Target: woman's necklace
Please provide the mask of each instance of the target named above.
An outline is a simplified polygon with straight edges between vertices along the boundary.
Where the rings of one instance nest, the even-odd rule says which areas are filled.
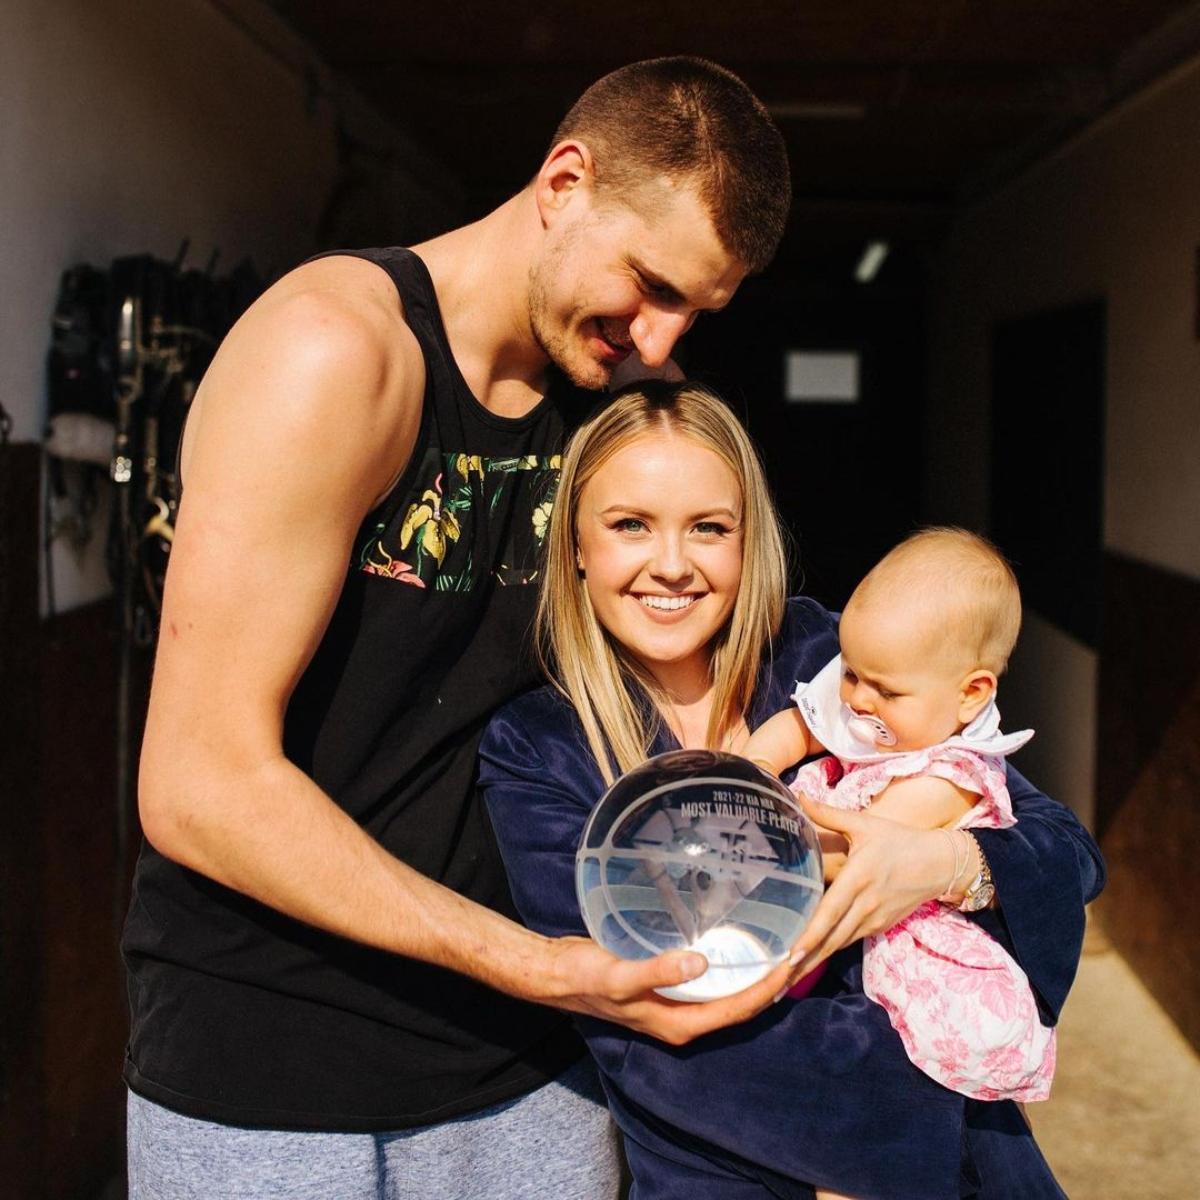
[[[699,746],[705,745],[709,712],[704,715],[703,725],[694,730],[690,729],[684,718],[684,714],[669,696],[664,696],[669,709],[668,718],[668,725],[681,747],[687,748],[692,740]],[[748,727],[744,717],[740,717],[723,735],[718,750],[736,754],[738,747],[743,746],[750,736]]]
[[[722,749],[731,753],[738,753],[740,748],[744,746],[751,735],[744,717],[739,717],[738,721],[728,731],[723,741]]]

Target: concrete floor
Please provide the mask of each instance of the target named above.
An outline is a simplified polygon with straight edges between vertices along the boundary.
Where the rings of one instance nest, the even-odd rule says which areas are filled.
[[[1080,970],[1059,1024],[1058,1067],[1050,1100],[1027,1108],[1038,1142],[1071,1200],[1181,1200],[1200,1196],[1200,1059],[1093,922],[1090,926]]]

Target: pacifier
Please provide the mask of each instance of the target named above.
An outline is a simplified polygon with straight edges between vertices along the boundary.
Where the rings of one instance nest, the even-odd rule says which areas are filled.
[[[896,744],[896,736],[882,721],[875,717],[854,713],[847,721],[847,731],[858,741],[873,745],[892,746]]]

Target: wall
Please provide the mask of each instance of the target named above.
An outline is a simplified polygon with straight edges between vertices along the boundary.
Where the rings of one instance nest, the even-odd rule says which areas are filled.
[[[44,419],[43,371],[50,319],[60,271],[81,260],[103,267],[116,255],[147,252],[172,260],[184,238],[191,238],[190,265],[203,266],[216,248],[221,271],[248,255],[266,277],[282,272],[318,247],[318,238],[357,245],[409,241],[454,224],[461,199],[448,173],[337,83],[306,48],[257,0],[173,0],[168,4],[128,4],[119,0],[6,0],[0,20],[0,287],[5,297],[5,317],[0,329],[0,397],[14,420],[13,439],[40,440]],[[55,575],[60,609],[92,600],[108,591],[100,536],[78,561],[63,543],[55,549]],[[374,162],[354,164],[358,184],[332,214],[326,206],[341,175],[336,136],[337,113],[356,140],[380,151]]]
[[[1186,620],[1200,597],[1200,544],[1194,519],[1200,507],[1200,342],[1197,337],[1197,250],[1200,240],[1200,63],[1192,61],[1121,106],[1014,183],[962,214],[940,256],[932,292],[931,394],[927,434],[931,463],[924,501],[929,518],[986,526],[989,505],[988,452],[991,330],[997,321],[1077,302],[1103,298],[1108,316],[1101,635],[1097,647],[1082,644],[1034,612],[1001,699],[1010,724],[1036,724],[1040,730],[1023,763],[1040,782],[1095,825],[1112,874],[1099,910],[1114,937],[1190,1037],[1200,1042],[1200,928],[1184,859],[1200,845],[1200,809],[1188,784],[1200,775],[1200,722],[1195,701],[1200,658]]]
[[[127,1020],[123,975],[115,946],[137,827],[121,837],[116,803],[117,655],[104,561],[105,510],[94,516],[95,534],[78,561],[64,542],[55,543],[58,616],[39,618],[40,439],[44,422],[44,362],[59,272],[80,260],[104,267],[114,256],[146,252],[171,260],[184,237],[192,239],[190,265],[201,266],[220,248],[219,273],[249,255],[263,274],[277,273],[323,246],[413,241],[456,223],[461,195],[445,171],[358,101],[257,0],[193,0],[132,4],[116,0],[4,0],[0,19],[0,400],[14,420],[13,442],[0,450],[0,905],[0,1194],[51,1199],[95,1196],[122,1171],[123,1091],[120,1074]],[[150,661],[143,653],[133,664],[133,725],[138,728]],[[349,161],[339,153],[338,120],[360,147]]]

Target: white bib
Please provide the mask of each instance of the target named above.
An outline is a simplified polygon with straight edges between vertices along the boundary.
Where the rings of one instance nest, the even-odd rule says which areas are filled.
[[[840,760],[857,763],[878,762],[907,751],[878,751],[873,739],[891,734],[885,725],[875,719],[862,719],[840,700],[840,685],[843,669],[841,655],[832,659],[809,683],[798,683],[792,696],[813,735],[826,749]],[[1032,738],[1034,731],[1028,729],[1009,734],[1001,733],[999,711],[993,698],[974,720],[960,732],[939,744],[994,756],[1005,756],[1018,750]]]

